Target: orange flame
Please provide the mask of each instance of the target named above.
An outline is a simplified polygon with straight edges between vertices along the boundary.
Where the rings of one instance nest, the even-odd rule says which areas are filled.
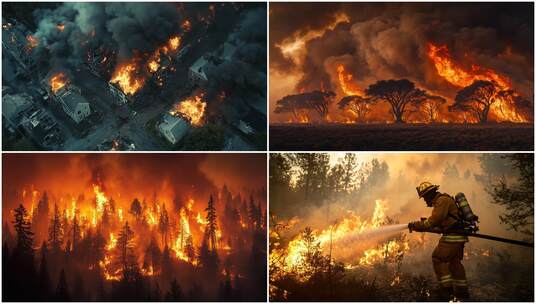
[[[490,81],[496,83],[501,90],[510,90],[512,86],[509,78],[503,75],[501,75],[490,69],[481,67],[477,65],[473,64],[470,70],[464,68],[454,63],[451,57],[447,45],[437,46],[428,42],[428,50],[427,54],[434,64],[437,74],[456,87],[465,87],[471,85],[474,81],[481,80]],[[491,106],[491,112],[496,116],[499,121],[524,122],[529,122],[519,114],[510,102],[497,96],[495,101]]]
[[[337,73],[338,77],[339,85],[341,89],[346,96],[359,95],[363,95],[363,93],[361,89],[356,85],[352,83],[353,77],[354,76],[349,73],[345,72],[345,68],[342,64],[337,66]]]
[[[59,72],[59,73],[50,78],[49,83],[51,87],[52,92],[55,93],[62,88],[68,83],[68,80],[66,76],[63,72]]]
[[[118,84],[124,93],[128,95],[132,95],[136,93],[143,86],[144,82],[144,78],[136,75],[138,69],[137,64],[133,59],[132,61],[118,66],[112,76],[110,82],[113,83]]]
[[[185,117],[193,126],[199,126],[203,125],[203,119],[205,112],[206,107],[207,103],[202,100],[203,94],[200,94],[195,96],[179,102],[174,107],[170,112],[170,114],[175,116],[178,115]]]
[[[64,32],[65,26],[64,24],[63,24],[57,24],[56,27],[58,30],[62,32],[63,30]]]

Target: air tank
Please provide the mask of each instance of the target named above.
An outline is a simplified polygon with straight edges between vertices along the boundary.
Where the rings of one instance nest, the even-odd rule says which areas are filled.
[[[455,199],[458,204],[459,208],[461,211],[464,220],[468,222],[475,222],[478,220],[478,216],[475,215],[472,211],[472,210],[464,193],[460,192],[455,195]]]

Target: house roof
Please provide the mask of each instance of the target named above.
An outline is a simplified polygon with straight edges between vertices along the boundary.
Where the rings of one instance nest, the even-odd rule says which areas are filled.
[[[203,56],[196,60],[196,61],[190,68],[190,70],[201,76],[204,80],[208,80],[208,79],[204,70],[204,68],[208,63],[208,62]]]
[[[87,100],[81,95],[77,94],[78,93],[71,91],[69,91],[64,94],[61,97],[65,106],[69,108],[71,112],[75,112],[79,104],[89,104]]]
[[[7,95],[3,96],[2,101],[2,112],[5,117],[9,120],[14,122],[18,120],[17,116],[22,112],[27,109],[32,105],[32,99],[30,95],[24,94],[19,94],[15,95]]]
[[[183,118],[171,115],[168,113],[166,113],[160,126],[161,129],[169,131],[173,136],[177,139],[181,138],[189,129],[190,127],[189,123],[185,120]]]

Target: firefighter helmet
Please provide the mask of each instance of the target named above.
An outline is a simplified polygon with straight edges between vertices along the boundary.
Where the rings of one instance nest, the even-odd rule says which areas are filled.
[[[439,185],[434,185],[429,182],[421,182],[418,187],[416,187],[417,192],[419,196],[419,198],[422,198],[425,194],[429,192],[429,191],[436,190],[439,188]]]

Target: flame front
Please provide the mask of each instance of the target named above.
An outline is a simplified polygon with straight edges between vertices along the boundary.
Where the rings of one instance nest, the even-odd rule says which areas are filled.
[[[454,62],[446,45],[437,46],[429,42],[427,55],[432,61],[439,76],[440,76],[453,85],[461,88],[471,85],[474,81],[483,80],[493,82],[502,90],[508,90],[512,89],[511,81],[508,77],[501,75],[490,69],[484,68],[474,64],[471,65],[471,69],[465,69]],[[504,98],[496,97],[494,102],[491,106],[491,112],[496,116],[499,121],[524,122],[529,122],[524,118],[518,113],[513,105],[509,101]]]
[[[351,236],[359,235],[368,230],[378,228],[386,224],[386,202],[382,200],[376,200],[374,212],[370,221],[363,220],[353,212],[349,212],[347,216],[338,223],[320,231],[312,231],[321,248],[325,252],[329,251],[330,244],[344,243],[345,239]],[[282,270],[287,273],[291,272],[296,273],[304,280],[308,279],[307,270],[302,267],[308,252],[307,241],[300,234],[290,241],[285,249],[277,250],[273,250],[270,255],[270,261],[282,261]],[[391,240],[386,243],[373,248],[366,249],[357,261],[357,265],[353,264],[349,264],[345,267],[350,268],[369,266],[377,263],[383,260],[387,257],[392,257],[408,251],[409,249],[409,244],[407,240]]]
[[[137,75],[139,69],[137,65],[136,61],[132,60],[133,61],[118,66],[115,71],[110,82],[113,83],[118,84],[124,93],[128,95],[132,95],[136,93],[140,89],[141,89],[144,83],[144,78]]]

